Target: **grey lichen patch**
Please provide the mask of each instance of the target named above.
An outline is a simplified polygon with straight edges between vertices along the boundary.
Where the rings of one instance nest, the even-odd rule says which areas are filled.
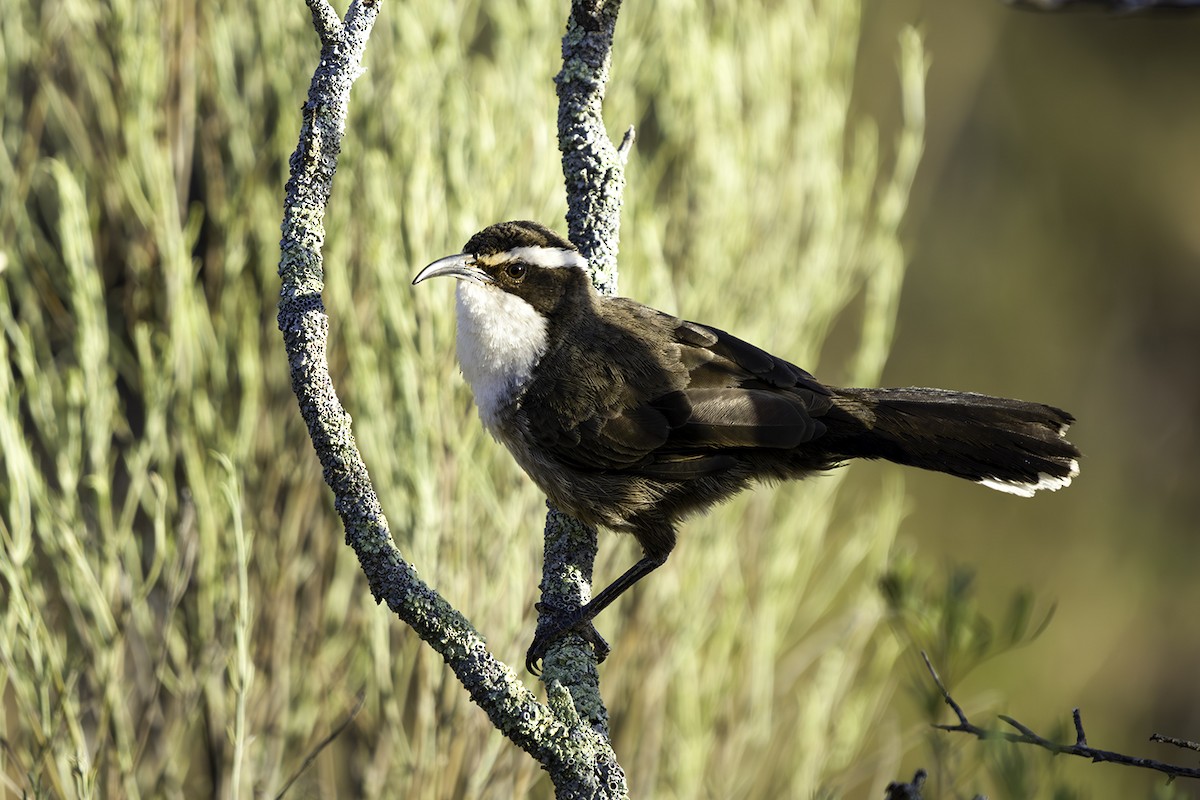
[[[555,78],[555,82],[561,86],[575,84],[581,84],[585,87],[603,86],[602,76],[597,76],[592,67],[581,58],[572,58],[564,62],[562,69]],[[570,32],[567,39],[571,37]]]

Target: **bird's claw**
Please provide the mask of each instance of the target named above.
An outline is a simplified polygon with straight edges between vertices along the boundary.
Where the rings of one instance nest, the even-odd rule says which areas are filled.
[[[537,663],[542,661],[552,643],[571,633],[577,634],[586,642],[592,645],[598,663],[602,663],[611,651],[611,647],[595,627],[590,618],[585,617],[581,609],[570,612],[561,612],[546,604],[538,602],[535,607],[539,614],[539,618],[533,641],[527,650],[525,664],[527,671],[536,676],[541,673]]]

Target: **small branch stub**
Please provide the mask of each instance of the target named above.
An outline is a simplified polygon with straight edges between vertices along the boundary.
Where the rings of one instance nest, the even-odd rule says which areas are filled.
[[[617,150],[617,157],[622,165],[626,165],[636,139],[636,133],[634,125],[630,125],[626,131],[620,145]]]

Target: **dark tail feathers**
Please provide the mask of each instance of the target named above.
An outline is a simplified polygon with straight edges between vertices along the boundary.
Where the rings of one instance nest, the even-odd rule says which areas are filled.
[[[978,394],[925,388],[867,389],[835,389],[834,407],[824,419],[829,428],[827,443],[836,458],[882,458],[893,462],[954,475],[1001,491],[1030,497],[1037,491],[1063,489],[1078,472],[1079,450],[1063,437],[1073,418],[1069,413],[1051,406]]]

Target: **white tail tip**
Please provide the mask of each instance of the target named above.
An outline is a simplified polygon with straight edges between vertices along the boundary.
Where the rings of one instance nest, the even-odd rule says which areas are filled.
[[[1079,474],[1078,461],[1074,459],[1069,462],[1067,476],[1053,476],[1046,473],[1039,473],[1037,482],[1025,482],[1011,481],[994,478],[987,478],[977,481],[980,485],[999,491],[1023,497],[1033,497],[1036,492],[1044,490],[1051,491],[1057,491],[1070,485],[1073,478]]]

